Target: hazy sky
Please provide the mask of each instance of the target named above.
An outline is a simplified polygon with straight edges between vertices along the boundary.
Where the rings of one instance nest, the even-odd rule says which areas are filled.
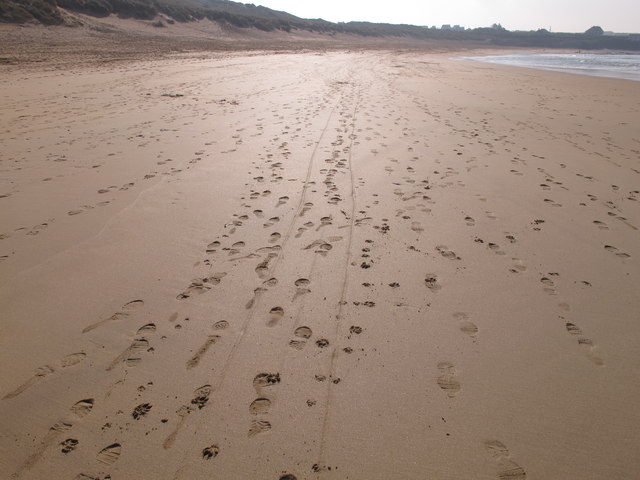
[[[542,28],[566,32],[582,32],[594,25],[599,25],[605,30],[640,33],[640,0],[377,0],[253,0],[255,4],[290,13],[305,18],[322,18],[333,22],[357,20],[391,23],[405,23],[418,25],[439,26],[443,24],[459,24],[466,27],[490,26],[494,23],[499,23],[509,30],[530,30]],[[239,0],[248,3],[252,0]]]

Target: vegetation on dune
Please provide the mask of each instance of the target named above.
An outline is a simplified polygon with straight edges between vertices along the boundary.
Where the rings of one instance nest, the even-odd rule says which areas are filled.
[[[0,0],[0,22],[18,23],[35,22],[47,25],[56,25],[64,23],[63,9],[98,17],[115,16],[155,21],[154,26],[168,26],[157,16],[162,15],[168,23],[187,22],[205,19],[240,28],[254,28],[265,31],[287,31],[300,30],[331,34],[341,33],[375,37],[391,36],[424,39],[449,40],[492,46],[513,46],[547,48],[640,50],[640,35],[606,35],[600,26],[593,26],[581,34],[552,33],[544,29],[527,32],[509,31],[499,24],[484,28],[469,29],[455,28],[429,28],[411,25],[397,25],[363,22],[333,23],[318,19],[302,19],[287,13],[273,10],[265,7],[224,0]]]
[[[0,21],[11,23],[25,23],[31,21],[35,21],[47,25],[55,25],[63,23],[63,18],[56,4],[55,0],[0,0]]]

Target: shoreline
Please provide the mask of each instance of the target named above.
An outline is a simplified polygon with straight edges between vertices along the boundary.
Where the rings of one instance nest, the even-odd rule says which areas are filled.
[[[640,81],[640,72],[636,71],[617,71],[608,69],[605,67],[597,69],[587,68],[579,68],[572,66],[558,66],[527,64],[521,58],[534,57],[544,55],[552,55],[557,56],[565,54],[564,52],[533,52],[520,55],[520,59],[511,54],[467,57],[460,57],[463,59],[487,63],[533,69],[580,75],[636,81]],[[614,55],[621,56],[632,55],[636,56],[639,54],[630,52],[616,53],[608,52],[604,53],[580,52],[580,55],[588,56],[591,55]],[[571,55],[576,54],[573,51]]]

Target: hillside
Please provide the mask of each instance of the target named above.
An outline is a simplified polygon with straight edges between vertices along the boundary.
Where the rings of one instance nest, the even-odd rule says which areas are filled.
[[[397,25],[362,22],[333,23],[318,19],[303,19],[287,13],[264,7],[224,0],[0,0],[0,22],[17,24],[36,23],[47,25],[77,25],[83,22],[73,14],[84,14],[98,19],[109,17],[152,21],[155,27],[170,27],[178,23],[187,23],[203,20],[209,20],[222,26],[271,32],[278,31],[282,32],[303,31],[324,34],[348,34],[366,37],[403,37],[420,40],[428,39],[472,43],[476,45],[551,48],[633,50],[640,50],[640,38],[636,36],[617,36],[564,33],[551,33],[545,30],[526,32],[511,32],[499,26],[460,31],[432,29],[410,25]]]
[[[264,7],[223,0],[20,0],[0,0],[0,21],[10,23],[38,22],[47,25],[59,25],[65,23],[64,10],[99,17],[115,15],[121,18],[132,18],[150,20],[162,15],[171,21],[186,22],[207,18],[214,21],[227,23],[242,28],[252,27],[267,31],[278,29],[287,30],[294,28],[312,29],[332,25],[327,22],[304,20],[289,14],[272,10]]]

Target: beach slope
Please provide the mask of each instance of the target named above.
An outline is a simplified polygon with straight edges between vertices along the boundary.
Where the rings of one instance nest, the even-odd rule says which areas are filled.
[[[448,55],[424,52],[316,52],[298,53],[203,53],[125,62],[71,64],[66,67],[0,65],[1,184],[0,343],[0,466],[3,478],[152,479],[567,479],[635,478],[640,476],[638,385],[640,217],[640,96],[637,83],[453,60]]]

